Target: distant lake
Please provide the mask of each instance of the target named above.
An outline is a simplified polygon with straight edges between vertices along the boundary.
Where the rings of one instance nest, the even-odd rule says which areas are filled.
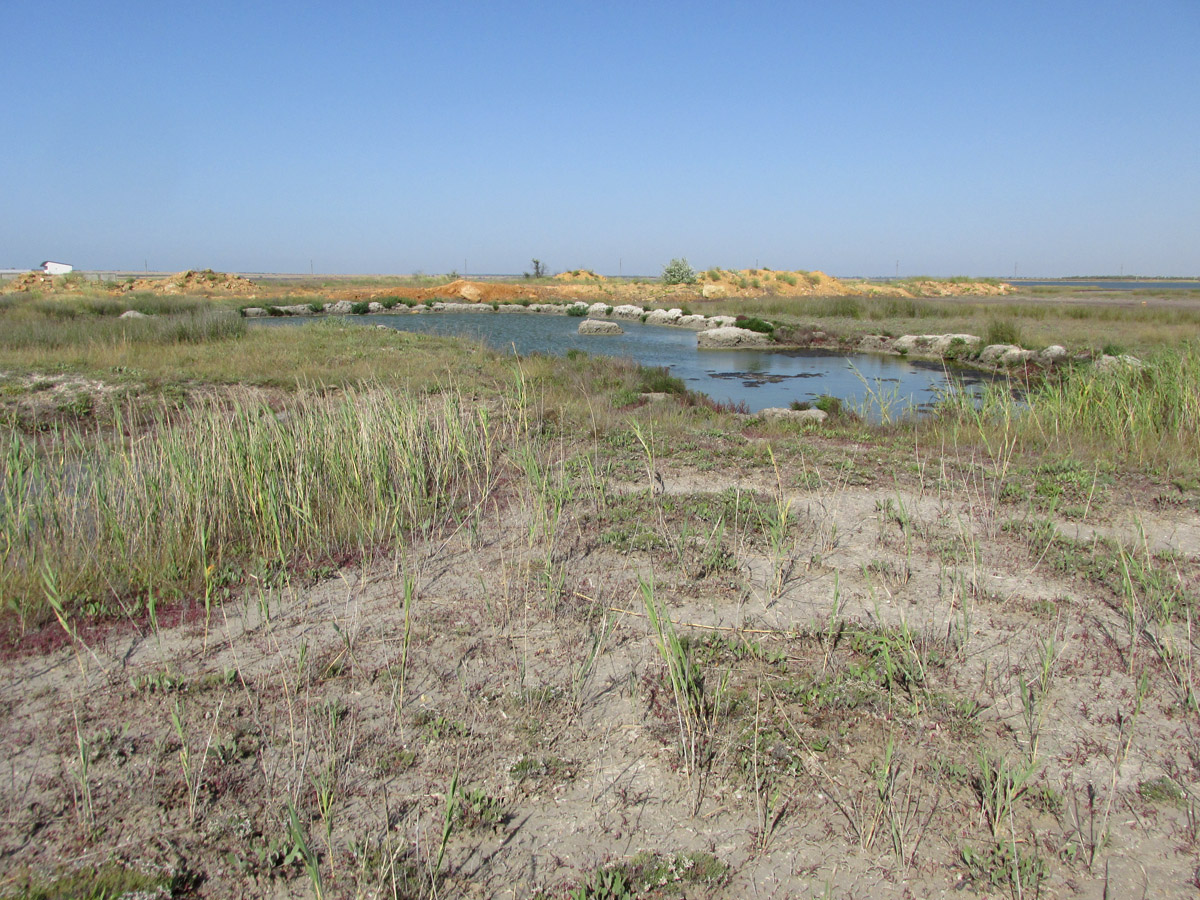
[[[1200,281],[1165,280],[1163,281],[1149,280],[1032,280],[1014,279],[1007,282],[1016,287],[1036,287],[1040,286],[1057,287],[1082,287],[1117,291],[1138,290],[1200,290]]]
[[[789,406],[792,401],[810,402],[823,395],[838,397],[853,407],[868,406],[872,396],[888,396],[893,413],[906,406],[928,410],[948,386],[950,378],[973,388],[991,379],[971,370],[958,370],[949,375],[940,363],[915,361],[884,354],[847,354],[817,350],[792,351],[697,350],[696,331],[621,321],[625,334],[613,336],[584,336],[577,333],[581,318],[535,313],[423,313],[419,314],[344,316],[348,322],[385,326],[409,332],[473,338],[494,349],[525,355],[536,353],[564,355],[573,350],[619,358],[629,358],[645,366],[665,367],[691,390],[701,392],[718,402],[745,403],[750,411]],[[249,319],[250,327],[297,327],[313,319],[297,318]]]

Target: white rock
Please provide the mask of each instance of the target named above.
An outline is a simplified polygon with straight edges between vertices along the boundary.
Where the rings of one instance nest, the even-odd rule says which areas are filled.
[[[589,306],[587,313],[590,318],[605,318],[609,313],[609,304],[598,302]]]
[[[1111,372],[1118,371],[1124,368],[1142,369],[1143,364],[1138,358],[1128,355],[1113,356],[1111,355],[1102,355],[1094,364],[1094,369],[1098,372]]]
[[[243,317],[250,318],[265,317],[269,314],[266,309],[257,307],[249,307],[243,310]]]
[[[905,335],[896,339],[892,348],[897,352],[905,352],[927,354],[933,356],[944,356],[954,346],[965,346],[973,348],[981,341],[978,336],[967,334],[948,334],[936,335],[929,334],[925,335]]]
[[[1036,355],[1034,351],[1024,349],[1017,347],[1012,347],[1005,352],[1000,358],[1000,363],[1005,366],[1013,366],[1021,364],[1031,359]]]
[[[827,413],[819,409],[814,408],[798,410],[783,408],[767,408],[759,412],[759,416],[769,421],[777,420],[788,421],[823,423],[827,417]]]
[[[718,284],[708,283],[703,286],[701,292],[703,297],[709,299],[726,297],[728,292],[725,286]]]
[[[1045,364],[1050,365],[1056,365],[1065,362],[1069,356],[1068,352],[1065,347],[1058,345],[1050,345],[1042,350],[1038,355],[1040,361]]]
[[[683,315],[673,323],[675,326],[698,331],[708,328],[708,321],[706,317],[702,315],[693,314],[691,315]]]
[[[443,306],[443,311],[449,313],[487,313],[494,312],[490,304],[472,303],[445,303]]]
[[[609,321],[587,318],[580,323],[578,330],[578,334],[589,335],[616,335],[623,334],[624,330],[618,323]]]
[[[346,315],[351,313],[354,304],[348,300],[341,300],[331,305],[327,304],[326,307],[327,312],[338,315]]]
[[[668,310],[654,310],[649,312],[645,320],[646,324],[657,325],[668,325],[675,324],[683,315],[682,310],[678,308],[673,308]]]
[[[1015,345],[1009,344],[996,344],[985,347],[981,352],[979,356],[979,362],[988,365],[994,365],[998,364],[1004,355],[1012,351],[1022,349]]]
[[[697,338],[697,346],[702,349],[717,349],[751,347],[766,347],[772,343],[768,335],[746,329],[730,326],[705,330],[698,333]]]
[[[708,329],[733,326],[736,322],[736,317],[725,315],[715,315],[707,318],[706,327]]]
[[[628,304],[615,306],[611,314],[613,318],[633,320],[640,320],[645,311],[642,307]]]
[[[149,318],[147,315],[133,309],[123,312],[120,316],[121,319],[142,319]],[[261,312],[265,313],[265,309]]]

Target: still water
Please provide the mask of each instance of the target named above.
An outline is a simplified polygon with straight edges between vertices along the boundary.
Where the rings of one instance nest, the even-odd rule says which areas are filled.
[[[786,407],[793,401],[810,402],[822,395],[835,396],[875,418],[870,409],[883,396],[894,413],[905,407],[929,408],[948,384],[948,376],[942,365],[873,354],[845,354],[818,350],[788,351],[698,350],[695,331],[624,321],[619,322],[626,333],[613,336],[586,336],[577,334],[580,318],[532,313],[426,313],[418,314],[351,316],[346,320],[367,325],[383,325],[405,331],[476,339],[495,349],[525,355],[536,353],[563,355],[572,350],[633,360],[645,366],[665,367],[691,390],[702,392],[718,402],[745,403],[751,413],[770,407]],[[253,327],[298,324],[309,320],[294,318],[252,319]],[[978,373],[955,371],[950,377],[970,387],[984,381]]]

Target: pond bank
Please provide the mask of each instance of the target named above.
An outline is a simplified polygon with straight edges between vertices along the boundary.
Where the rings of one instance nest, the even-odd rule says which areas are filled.
[[[698,332],[698,349],[753,349],[779,351],[812,349],[894,355],[908,358],[942,361],[985,372],[1019,374],[1024,378],[1036,378],[1065,364],[1094,362],[1101,365],[1140,364],[1136,358],[1071,353],[1062,345],[1054,344],[1037,351],[1006,343],[986,344],[982,338],[973,334],[871,335],[850,339],[818,330],[781,326],[744,316],[690,314],[682,308],[650,309],[631,304],[614,306],[602,303],[499,303],[427,301],[423,304],[394,300],[389,302],[341,300],[337,302],[243,308],[242,313],[246,318],[307,317],[334,315],[391,315],[443,313],[486,314],[531,313],[632,321]]]

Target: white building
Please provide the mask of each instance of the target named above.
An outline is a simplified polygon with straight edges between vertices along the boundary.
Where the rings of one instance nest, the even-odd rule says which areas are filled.
[[[46,261],[41,264],[41,270],[46,274],[54,276],[67,274],[73,271],[73,266],[65,263],[50,261]]]

